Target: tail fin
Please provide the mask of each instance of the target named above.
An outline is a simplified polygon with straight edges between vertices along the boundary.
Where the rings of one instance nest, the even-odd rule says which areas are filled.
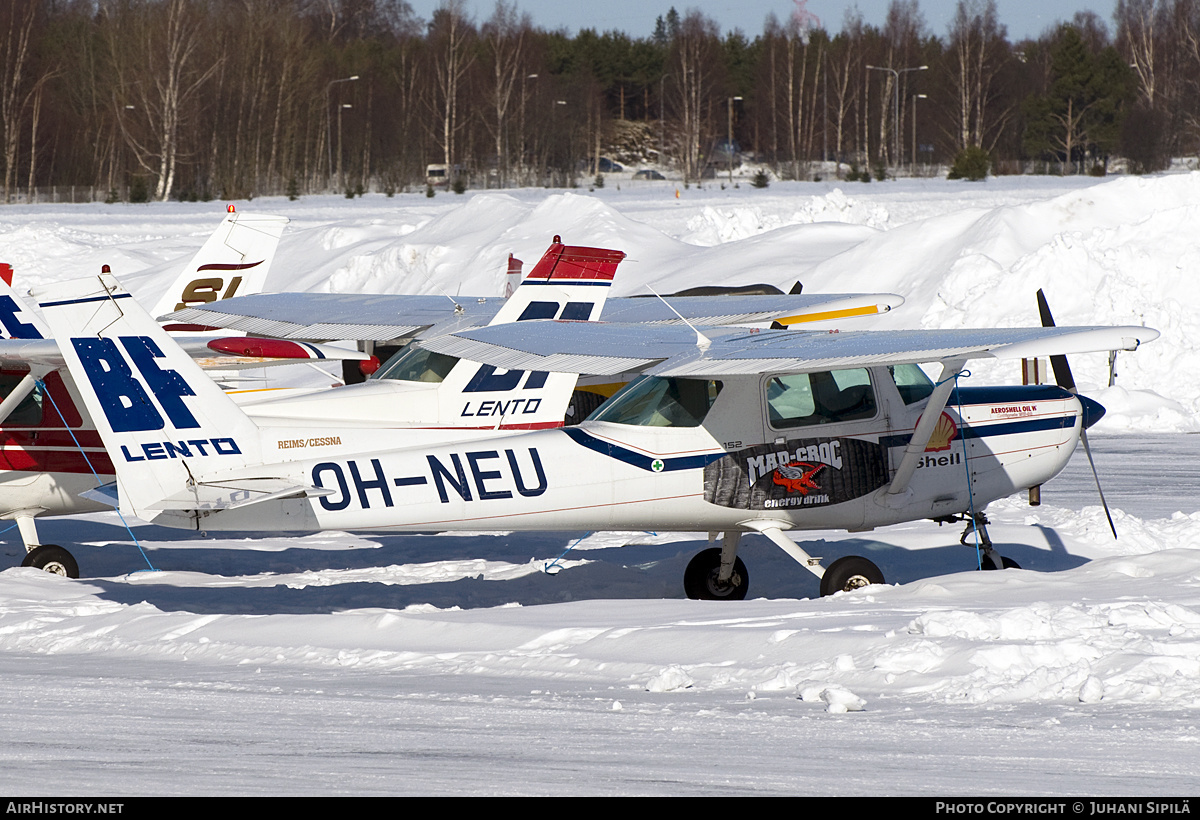
[[[236,213],[231,205],[226,217],[160,299],[150,315],[156,317],[193,305],[211,302],[237,295],[245,295],[261,292],[283,231],[289,221],[286,217],[273,215]],[[197,330],[188,326],[173,327],[169,330]]]
[[[459,359],[442,381],[439,396],[442,419],[457,426],[505,429],[537,429],[562,426],[578,376],[573,374],[504,369]],[[626,254],[615,250],[563,245],[556,235],[554,242],[526,278],[502,306],[490,323],[495,324],[535,319],[593,321],[599,318],[618,265]]]
[[[625,256],[624,252],[605,249],[563,245],[556,235],[551,246],[493,318],[491,325],[531,319],[597,320],[620,262]]]
[[[505,299],[511,297],[522,281],[522,275],[523,263],[521,259],[516,259],[511,252],[508,258],[508,264],[505,281],[505,291],[504,295]]]
[[[186,488],[193,487],[203,476],[261,462],[259,429],[109,274],[47,286],[38,295],[43,314],[116,468],[123,507],[146,519],[142,511]]]
[[[0,264],[0,338],[9,339],[42,339],[49,338],[49,331],[41,317],[12,286],[12,268],[7,264]]]

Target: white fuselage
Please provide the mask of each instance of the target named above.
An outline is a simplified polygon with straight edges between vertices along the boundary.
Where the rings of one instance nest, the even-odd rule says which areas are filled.
[[[326,496],[273,500],[220,511],[165,511],[153,519],[158,523],[208,530],[406,530],[553,529],[715,531],[752,528],[750,522],[773,521],[787,529],[865,529],[912,520],[960,513],[1049,480],[1065,466],[1078,442],[1082,419],[1080,400],[1055,386],[963,389],[961,405],[952,399],[904,494],[888,495],[888,487],[926,401],[905,404],[885,368],[873,368],[876,414],[851,421],[776,429],[762,402],[773,376],[738,377],[727,381],[701,426],[657,426],[588,421],[577,427],[500,435],[469,441],[415,444],[398,430],[348,431],[338,442],[316,430],[304,447],[279,446],[278,431],[264,430],[263,456],[273,463],[228,472],[229,479],[269,475],[331,491]]]

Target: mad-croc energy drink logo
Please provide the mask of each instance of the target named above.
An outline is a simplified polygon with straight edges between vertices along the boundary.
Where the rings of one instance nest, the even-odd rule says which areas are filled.
[[[810,491],[819,491],[820,487],[813,479],[827,465],[821,464],[814,465],[806,462],[792,462],[776,469],[773,474],[772,479],[775,484],[782,486],[790,492],[807,496]]]
[[[733,452],[705,467],[705,497],[708,502],[728,507],[747,509],[804,508],[837,504],[872,492],[887,482],[883,450],[878,443],[847,438],[792,439],[781,444],[762,445]]]

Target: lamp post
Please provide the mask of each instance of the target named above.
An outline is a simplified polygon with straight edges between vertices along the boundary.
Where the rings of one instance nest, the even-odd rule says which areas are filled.
[[[521,86],[520,133],[521,131],[520,144],[520,164],[522,177],[526,177],[526,118],[525,114],[527,94],[526,93],[526,81],[532,79],[537,79],[540,75],[537,73],[523,75]],[[523,180],[523,184],[527,184],[527,180]]]
[[[927,65],[904,68],[899,70],[887,67],[869,65],[865,67],[870,70],[877,70],[889,72],[895,77],[896,83],[894,102],[894,118],[893,137],[894,147],[893,160],[897,165],[901,164],[899,157],[901,141],[899,131],[900,74],[912,71],[921,71],[929,69]]]
[[[338,145],[337,168],[337,187],[342,188],[344,184],[343,181],[343,172],[342,165],[343,161],[342,140],[342,113],[343,109],[350,109],[353,105],[346,103],[338,105],[338,118],[337,141]]]
[[[729,181],[732,186],[732,170],[733,148],[732,134],[733,124],[733,102],[744,100],[741,96],[728,97],[728,120],[727,143],[726,147],[727,153],[727,160]]]
[[[914,94],[912,97],[913,103],[912,107],[913,115],[912,159],[912,172],[913,176],[917,176],[917,115],[916,101],[922,99],[927,99],[927,94]]]
[[[357,81],[360,75],[353,75],[348,77],[331,81],[327,85],[325,91],[325,110],[327,117],[327,150],[329,173],[333,175],[331,120],[329,113],[330,91],[333,85],[346,82]],[[339,177],[340,175],[341,155],[340,147],[340,107],[339,109]]]
[[[664,73],[660,79],[660,135],[659,162],[665,173],[666,166],[665,157],[666,153],[665,148],[665,80],[672,75]]]

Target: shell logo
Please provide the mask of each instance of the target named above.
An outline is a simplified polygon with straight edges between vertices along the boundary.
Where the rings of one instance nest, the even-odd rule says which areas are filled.
[[[958,432],[957,426],[951,417],[943,411],[932,433],[925,452],[936,452],[949,449]]]

